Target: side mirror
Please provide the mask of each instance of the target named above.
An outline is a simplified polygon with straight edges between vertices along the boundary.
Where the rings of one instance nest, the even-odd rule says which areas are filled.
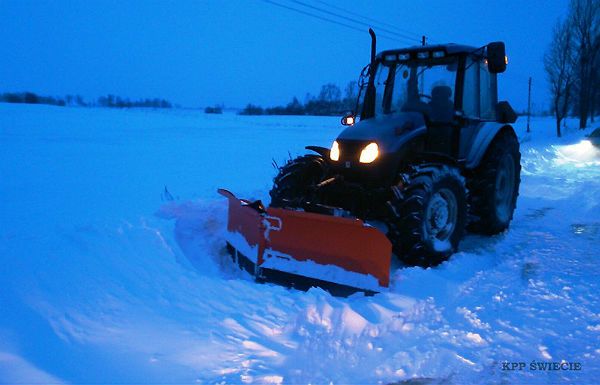
[[[500,123],[514,123],[517,119],[517,115],[510,105],[507,101],[500,101],[496,106],[497,121]]]
[[[490,73],[503,73],[506,69],[507,63],[507,59],[505,51],[505,44],[502,42],[492,42],[487,45],[487,51],[488,69]]]
[[[355,115],[352,113],[347,113],[341,120],[341,124],[345,126],[351,126],[355,124]]]

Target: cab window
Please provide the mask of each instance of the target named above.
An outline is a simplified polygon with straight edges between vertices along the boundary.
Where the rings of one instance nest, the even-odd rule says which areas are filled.
[[[487,64],[485,60],[475,60],[467,58],[463,94],[463,112],[466,116],[474,119],[489,120],[495,120],[496,116],[495,109],[497,102],[497,88],[496,75],[490,73],[487,68]]]
[[[496,116],[495,108],[497,103],[497,90],[496,75],[489,72],[485,61],[479,63],[480,100],[480,118],[483,120],[495,120]]]
[[[468,58],[466,62],[466,68],[464,80],[463,97],[463,101],[462,105],[465,116],[470,118],[477,119],[479,118],[479,99],[478,95],[479,81],[479,69],[477,63],[470,58]]]

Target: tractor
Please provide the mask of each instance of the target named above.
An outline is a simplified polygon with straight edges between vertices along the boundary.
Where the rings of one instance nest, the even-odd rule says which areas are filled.
[[[457,44],[429,45],[383,51],[375,55],[376,35],[370,30],[372,41],[370,62],[363,70],[359,79],[360,90],[356,110],[341,118],[346,127],[334,141],[330,149],[312,146],[306,148],[316,152],[292,160],[280,168],[270,192],[271,206],[333,215],[338,212],[374,223],[387,234],[396,255],[408,264],[426,266],[439,264],[456,251],[466,230],[491,235],[499,233],[508,228],[514,213],[520,182],[520,153],[518,140],[512,125],[516,120],[516,114],[506,101],[497,102],[497,74],[505,71],[508,62],[503,42],[494,42],[480,48]]]
[[[427,45],[376,52],[376,35],[371,29],[371,57],[358,78],[359,91],[355,109],[342,117],[341,122],[346,127],[333,142],[330,148],[307,146],[311,153],[290,160],[279,168],[270,191],[270,206],[237,198],[227,190],[219,190],[229,201],[227,246],[235,262],[259,281],[269,281],[304,289],[314,286],[324,287],[333,293],[344,295],[358,290],[368,293],[378,292],[389,286],[392,253],[406,264],[425,267],[434,266],[446,260],[456,251],[466,231],[490,235],[497,234],[507,229],[513,217],[520,185],[520,150],[518,140],[512,125],[518,118],[508,102],[497,100],[497,75],[505,71],[508,63],[503,42],[493,42],[481,47],[453,44]]]

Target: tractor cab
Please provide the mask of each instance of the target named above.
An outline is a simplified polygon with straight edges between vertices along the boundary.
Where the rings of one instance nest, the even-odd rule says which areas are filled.
[[[423,144],[418,150],[419,154],[436,154],[462,162],[479,155],[470,153],[484,122],[503,123],[513,123],[517,116],[507,102],[498,102],[497,91],[497,74],[505,71],[507,64],[504,43],[494,42],[479,48],[465,45],[453,44],[419,46],[385,51],[375,55],[373,42],[371,63],[364,69],[359,82],[360,90],[356,110],[342,118],[342,124],[350,126],[340,134],[336,142],[342,154],[352,155],[351,146],[360,147],[366,142],[374,142],[378,144],[382,160],[380,164],[388,163],[397,166],[399,157],[406,159],[406,153],[398,150],[417,135]],[[351,165],[341,158],[345,168],[356,169]],[[358,164],[356,171],[369,167]],[[378,173],[368,170],[369,174],[376,178]],[[382,173],[390,176],[390,170],[386,169]],[[356,172],[347,169],[346,174]]]
[[[501,51],[494,56],[501,56],[503,66],[489,61],[487,52],[490,46],[479,48],[454,44],[415,47],[399,50],[382,51],[371,65],[370,76],[360,115],[361,119],[404,112],[421,112],[428,123],[450,123],[456,115],[489,120],[495,120],[495,112],[497,101],[497,73],[506,69],[503,43],[491,43],[494,50]]]

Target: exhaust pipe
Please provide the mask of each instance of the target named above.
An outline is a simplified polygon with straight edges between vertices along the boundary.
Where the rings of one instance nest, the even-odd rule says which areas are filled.
[[[369,33],[371,37],[371,64],[373,64],[375,60],[376,54],[376,36],[374,30],[371,28],[369,28]]]
[[[369,33],[371,37],[371,59],[369,67],[369,80],[365,94],[364,103],[363,101],[364,106],[361,115],[361,120],[370,118],[374,116],[375,112],[375,90],[374,81],[375,69],[376,47],[376,36],[374,30],[371,28],[369,28]]]

